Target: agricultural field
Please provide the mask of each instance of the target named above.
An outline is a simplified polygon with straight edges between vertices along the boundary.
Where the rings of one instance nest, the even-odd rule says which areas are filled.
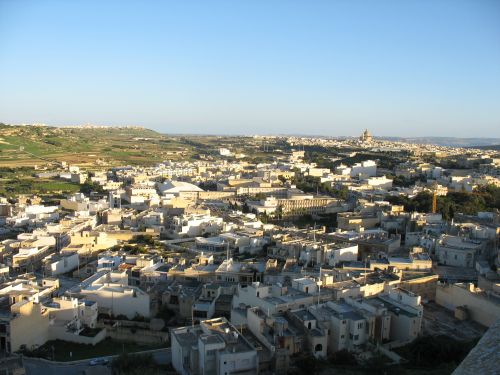
[[[197,154],[196,145],[192,145],[183,138],[166,136],[145,128],[131,127],[88,128],[82,127],[68,127],[62,128],[42,126],[12,126],[0,124],[0,167],[31,167],[63,162],[88,168],[104,166],[131,165],[151,165],[163,160],[189,159]]]
[[[20,194],[35,194],[39,195],[50,194],[68,194],[78,192],[81,186],[80,185],[69,181],[39,178],[35,178],[36,171],[32,168],[28,167],[20,167],[16,168],[0,167],[0,196],[9,197],[14,197]]]
[[[13,126],[0,123],[0,196],[13,197],[19,194],[36,194],[40,195],[55,194],[62,196],[79,191],[81,186],[71,182],[59,179],[34,177],[39,173],[46,171],[62,171],[63,164],[78,166],[87,171],[101,170],[115,166],[138,165],[153,165],[165,160],[191,161],[196,159],[215,160],[219,158],[219,147],[229,148],[233,153],[246,155],[247,159],[254,162],[268,162],[273,160],[274,154],[268,150],[264,151],[260,143],[255,143],[250,137],[224,137],[218,136],[164,135],[145,128],[135,127],[60,127],[38,126]]]

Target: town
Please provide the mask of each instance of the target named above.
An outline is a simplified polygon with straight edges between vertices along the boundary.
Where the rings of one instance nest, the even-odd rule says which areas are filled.
[[[146,366],[143,373],[214,374],[271,374],[332,373],[361,374],[367,367],[372,373],[445,374],[493,373],[498,370],[498,360],[481,361],[482,353],[497,345],[500,332],[500,210],[500,152],[494,148],[449,147],[383,139],[361,128],[359,137],[254,136],[239,137],[139,136],[142,128],[115,128],[130,143],[119,152],[152,153],[147,162],[120,163],[120,156],[79,154],[48,156],[5,135],[14,131],[36,130],[38,139],[55,130],[42,125],[15,127],[3,125],[0,135],[0,353],[7,374],[110,373],[119,366]],[[175,151],[151,151],[150,145],[175,140]],[[24,156],[22,164],[8,159],[14,154]],[[100,130],[90,126],[66,132]]]

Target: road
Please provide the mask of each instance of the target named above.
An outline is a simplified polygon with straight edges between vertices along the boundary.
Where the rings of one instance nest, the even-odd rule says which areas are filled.
[[[36,358],[29,358],[25,357],[23,360],[26,375],[67,375],[100,374],[111,374],[111,369],[107,366],[90,366],[89,363],[93,358],[78,361],[66,362],[57,362]],[[141,353],[151,353],[156,362],[163,365],[171,362],[171,349],[169,348],[156,350],[140,352]],[[99,358],[111,360],[116,356],[99,357]],[[138,353],[129,353],[132,354],[140,354]]]
[[[81,363],[74,363],[68,364],[46,361],[35,358],[24,358],[24,368],[27,375],[72,375],[97,374],[107,374],[111,375],[111,369],[106,366],[89,366],[89,359]]]
[[[8,375],[13,374],[16,369],[22,368],[22,360],[18,357],[8,357],[6,358],[0,358],[0,375]]]

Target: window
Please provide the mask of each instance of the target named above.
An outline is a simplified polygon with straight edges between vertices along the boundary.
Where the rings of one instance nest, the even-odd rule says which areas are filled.
[[[345,335],[341,335],[341,339],[344,339],[345,337]]]
[[[311,330],[312,325],[311,322],[308,322],[308,326],[307,324],[309,330],[310,328]]]
[[[358,329],[362,329],[363,327],[363,323],[358,323]]]
[[[354,341],[360,340],[359,339],[359,335],[354,335]]]
[[[315,351],[318,352],[318,351],[322,351],[322,344],[317,344],[315,347]]]

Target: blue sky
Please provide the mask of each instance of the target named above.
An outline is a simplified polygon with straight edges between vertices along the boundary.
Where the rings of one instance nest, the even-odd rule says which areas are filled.
[[[52,125],[93,123],[112,125],[137,124],[168,133],[264,134],[272,133],[338,135],[357,135],[366,127],[375,135],[425,136],[500,137],[500,1],[494,0],[370,0],[284,1],[262,0],[202,1],[0,0],[0,121],[8,123],[40,122]]]

